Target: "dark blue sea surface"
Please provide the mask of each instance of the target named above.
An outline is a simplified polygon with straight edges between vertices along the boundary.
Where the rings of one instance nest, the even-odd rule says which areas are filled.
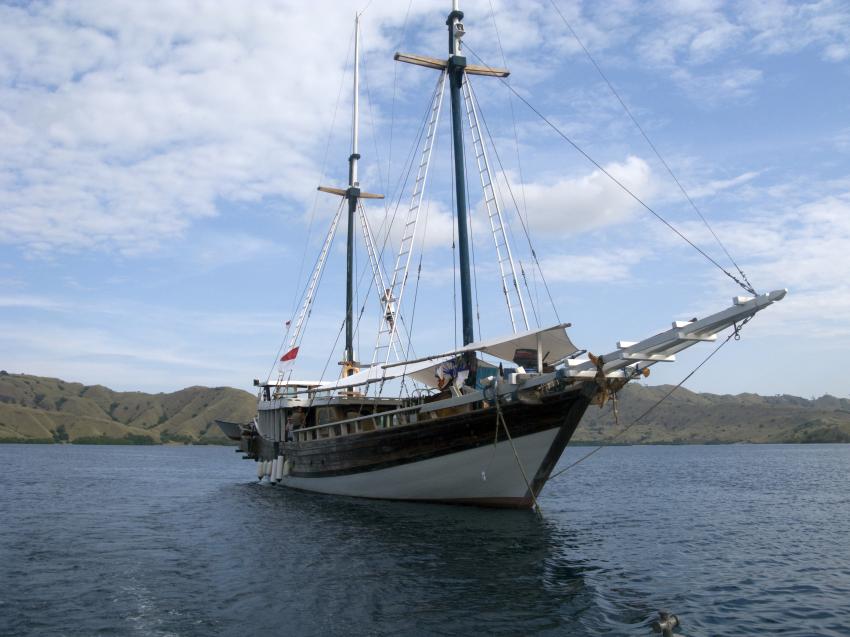
[[[546,486],[540,501],[544,513],[396,503],[310,495],[255,482],[255,467],[228,448],[0,445],[0,635],[650,635],[649,622],[657,609],[670,609],[681,617],[683,635],[850,635],[850,445],[608,447]],[[587,451],[569,448],[562,465]]]

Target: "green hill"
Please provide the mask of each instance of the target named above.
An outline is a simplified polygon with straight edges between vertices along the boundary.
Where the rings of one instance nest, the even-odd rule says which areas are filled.
[[[100,385],[87,386],[58,379],[0,372],[0,442],[57,442],[155,444],[164,443],[228,443],[214,423],[215,418],[241,422],[248,422],[255,413],[255,397],[248,392],[226,387],[192,387],[171,393],[116,392]],[[850,400],[827,395],[811,400],[789,395],[764,396],[748,393],[736,395],[716,395],[680,389],[622,436],[615,435],[666,394],[671,387],[630,384],[620,392],[620,427],[616,427],[610,401],[604,408],[590,407],[572,440],[578,443],[739,443],[850,442]]]
[[[850,400],[827,395],[811,400],[789,395],[761,396],[756,394],[720,395],[693,392],[680,387],[647,416],[613,441],[620,443],[640,444],[661,443],[783,443],[850,442]],[[607,440],[623,429],[669,392],[671,386],[643,386],[630,383],[619,394],[620,428],[616,426],[610,402],[603,408],[595,407],[589,408],[573,438],[575,442],[594,443]]]
[[[157,444],[169,442],[222,443],[228,442],[214,423],[215,418],[237,421],[249,421],[255,412],[256,398],[247,392],[226,387],[192,387],[171,393],[148,394],[140,392],[116,392],[100,385],[88,386],[58,379],[0,372],[0,442],[52,442]]]

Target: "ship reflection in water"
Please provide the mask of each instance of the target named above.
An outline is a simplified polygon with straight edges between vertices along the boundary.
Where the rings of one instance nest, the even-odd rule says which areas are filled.
[[[583,575],[589,567],[576,550],[576,538],[566,523],[535,516],[528,512],[483,510],[467,507],[360,500],[333,496],[321,497],[259,485],[250,496],[268,524],[283,518],[309,520],[316,542],[322,547],[320,556],[287,542],[284,532],[278,537],[281,565],[292,564],[298,581],[291,581],[293,594],[323,599],[324,615],[301,618],[305,630],[315,629],[317,620],[329,630],[340,627],[340,622],[380,627],[379,634],[409,634],[412,629],[428,633],[488,634],[513,633],[519,626],[524,634],[565,625],[580,625],[583,614],[598,615],[597,596]]]

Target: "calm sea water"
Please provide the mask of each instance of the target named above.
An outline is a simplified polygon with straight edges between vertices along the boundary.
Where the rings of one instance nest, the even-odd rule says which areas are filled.
[[[850,635],[850,445],[637,447],[607,448],[547,486],[542,497],[543,518],[530,513],[430,505],[411,505],[302,494],[253,480],[255,467],[228,448],[201,447],[0,446],[0,635],[535,635],[650,635],[649,621],[657,609],[667,608],[681,616],[683,635]],[[569,449],[563,463],[586,450]]]

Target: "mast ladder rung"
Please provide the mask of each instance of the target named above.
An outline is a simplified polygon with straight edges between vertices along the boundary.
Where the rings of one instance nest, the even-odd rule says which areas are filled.
[[[403,234],[396,257],[391,284],[385,288],[388,292],[388,297],[383,299],[384,309],[381,316],[378,337],[375,345],[372,364],[377,362],[381,353],[385,353],[384,362],[389,362],[391,351],[395,351],[395,340],[401,315],[400,311],[406,285],[422,200],[428,173],[444,93],[446,74],[445,70],[440,74],[431,107],[427,131],[424,137],[419,164],[408,211],[403,228]]]
[[[517,332],[517,310],[526,330],[529,326],[523,298],[518,283],[516,271],[503,219],[496,194],[486,149],[475,106],[475,102],[468,76],[464,74],[462,85],[463,95],[480,178],[494,242],[502,281],[503,292],[513,330]],[[511,279],[514,285],[505,285],[504,281]]]

